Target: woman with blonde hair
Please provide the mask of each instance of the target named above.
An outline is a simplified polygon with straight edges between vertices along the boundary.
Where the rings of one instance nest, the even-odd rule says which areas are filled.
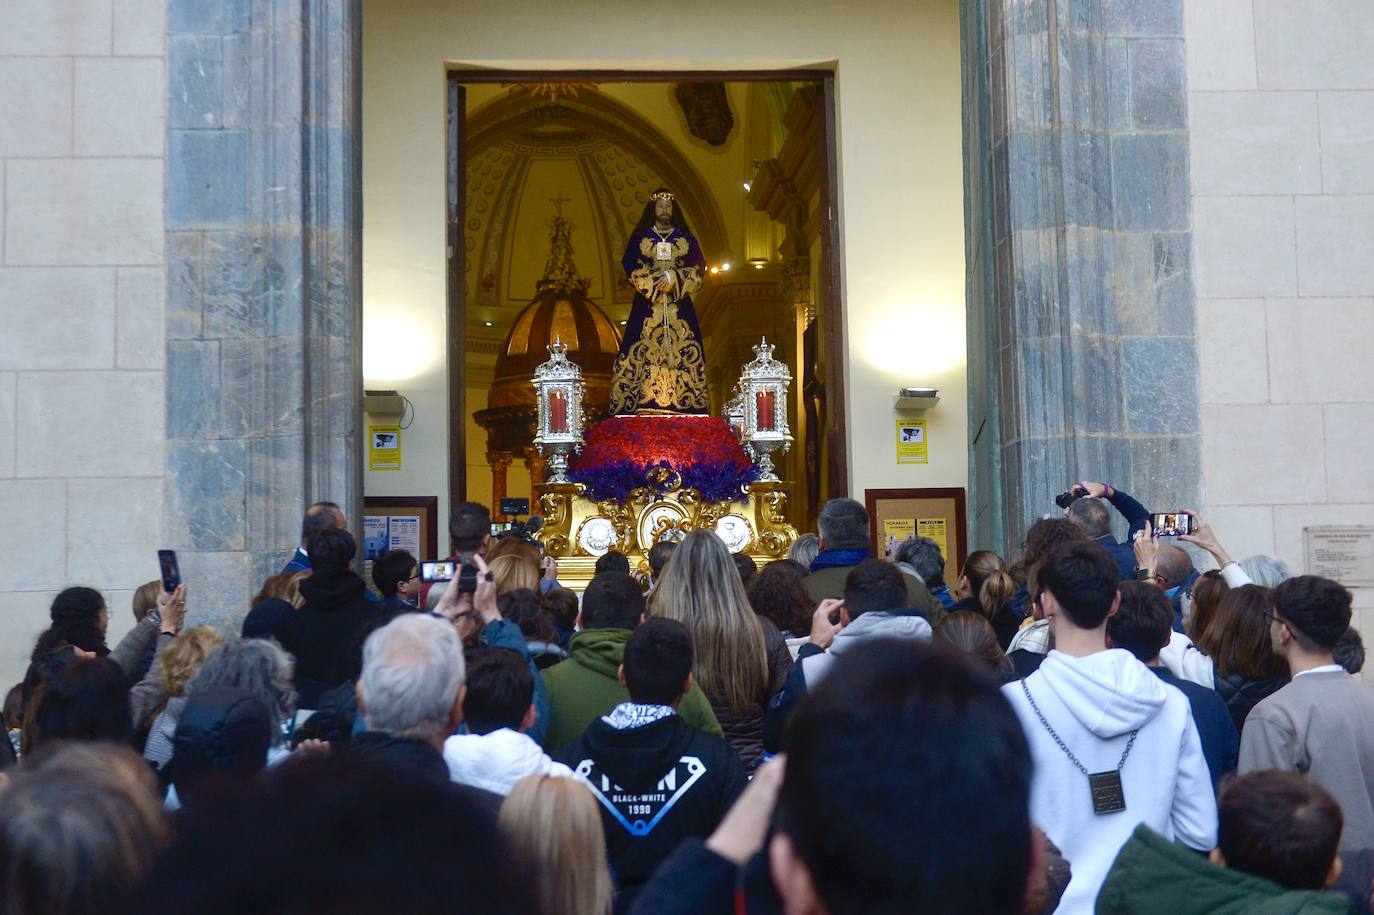
[[[581,780],[533,774],[520,780],[500,806],[499,824],[517,858],[527,863],[529,873],[534,874],[535,894],[539,901],[538,911],[547,915],[604,915],[610,911],[614,889],[609,869],[600,807]]]
[[[537,564],[521,553],[506,553],[488,561],[488,568],[495,584],[497,597],[519,589],[528,589],[538,593],[540,588],[540,572]]]
[[[793,662],[776,624],[753,613],[733,559],[721,539],[713,531],[697,530],[690,532],[675,551],[652,595],[648,612],[681,622],[692,635],[695,655],[693,675],[710,702],[726,738],[735,749],[748,772],[756,768],[763,756],[763,720],[770,698],[782,687]]]
[[[159,654],[160,674],[167,698],[165,705],[153,719],[143,751],[144,758],[160,771],[172,757],[172,742],[181,713],[187,701],[184,695],[185,686],[199,670],[207,657],[223,640],[215,629],[206,625],[200,625],[186,630],[164,647]]]
[[[968,611],[982,615],[991,625],[1004,652],[1023,622],[1012,606],[1012,600],[1019,588],[1004,560],[997,553],[981,549],[969,555],[965,562],[955,591],[961,599],[949,609],[950,613]]]

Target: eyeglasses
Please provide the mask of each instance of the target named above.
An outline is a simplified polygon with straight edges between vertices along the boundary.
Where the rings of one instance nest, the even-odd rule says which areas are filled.
[[[413,581],[417,580],[421,578],[421,572],[417,569],[414,574],[407,579],[407,581]]]
[[[1275,623],[1284,624],[1286,625],[1286,621],[1279,617],[1275,611],[1265,611],[1263,615],[1266,621],[1266,625],[1271,625]]]

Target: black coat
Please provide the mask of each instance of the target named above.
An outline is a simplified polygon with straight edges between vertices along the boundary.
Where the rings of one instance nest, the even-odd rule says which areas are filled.
[[[723,740],[695,729],[674,714],[634,729],[617,730],[599,718],[561,752],[561,761],[586,777],[600,804],[610,864],[622,888],[616,903],[617,912],[627,911],[639,887],[685,838],[707,838],[748,783],[737,753]]]
[[[364,580],[351,571],[327,572],[317,570],[301,582],[300,589],[306,601],[279,629],[279,640],[285,649],[295,656],[295,687],[300,696],[300,708],[316,709],[322,693],[360,675],[362,644],[371,631],[386,622],[386,612],[367,596]]]
[[[1241,731],[1248,713],[1261,701],[1287,684],[1291,680],[1287,674],[1261,680],[1250,680],[1237,675],[1225,677],[1214,673],[1214,685],[1216,693],[1224,700],[1237,731]]]

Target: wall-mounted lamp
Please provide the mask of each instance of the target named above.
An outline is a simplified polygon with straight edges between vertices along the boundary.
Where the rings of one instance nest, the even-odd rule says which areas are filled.
[[[930,387],[904,387],[899,390],[894,398],[894,408],[901,410],[924,410],[933,408],[939,402],[938,389]]]
[[[751,258],[746,262],[756,270],[761,270],[765,268],[768,262],[766,258]]]
[[[364,390],[363,408],[365,413],[376,415],[402,415],[405,410],[405,399],[396,390]]]

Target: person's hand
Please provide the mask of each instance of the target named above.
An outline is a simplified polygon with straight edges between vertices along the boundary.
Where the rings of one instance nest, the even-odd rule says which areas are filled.
[[[1133,546],[1137,568],[1148,571],[1153,578],[1156,569],[1158,546],[1158,541],[1153,535],[1153,531],[1150,521],[1146,520],[1143,528],[1134,535]]]
[[[719,825],[705,843],[707,848],[738,866],[742,866],[763,848],[785,770],[785,757],[780,754],[759,767],[750,783],[731,807]]]
[[[1111,487],[1103,483],[1088,481],[1081,481],[1074,484],[1074,488],[1080,488],[1086,491],[1086,497],[1099,498],[1108,497],[1112,492]]]
[[[477,579],[475,592],[472,596],[472,607],[485,623],[490,623],[501,618],[496,599],[496,588],[493,577],[481,555],[473,555],[473,562],[477,569]]]
[[[827,649],[833,641],[835,636],[843,629],[843,622],[838,617],[838,613],[843,607],[843,601],[838,599],[826,599],[821,601],[813,615],[810,642],[823,649]],[[836,614],[836,619],[832,621],[832,614]]]
[[[1205,550],[1213,556],[1220,568],[1232,563],[1232,559],[1220,543],[1213,529],[1196,511],[1185,508],[1180,511],[1193,519],[1190,525],[1192,533],[1185,535],[1180,535],[1177,539],[1181,541],[1191,543]]]
[[[545,555],[541,561],[543,573],[543,579],[546,581],[557,581],[558,568],[557,561],[553,556]]]
[[[159,591],[156,602],[160,620],[160,633],[174,636],[179,633],[184,623],[186,608],[186,586],[184,582],[169,594],[159,585]]]
[[[324,740],[313,738],[299,741],[293,752],[305,754],[328,754],[331,748],[329,742]]]

